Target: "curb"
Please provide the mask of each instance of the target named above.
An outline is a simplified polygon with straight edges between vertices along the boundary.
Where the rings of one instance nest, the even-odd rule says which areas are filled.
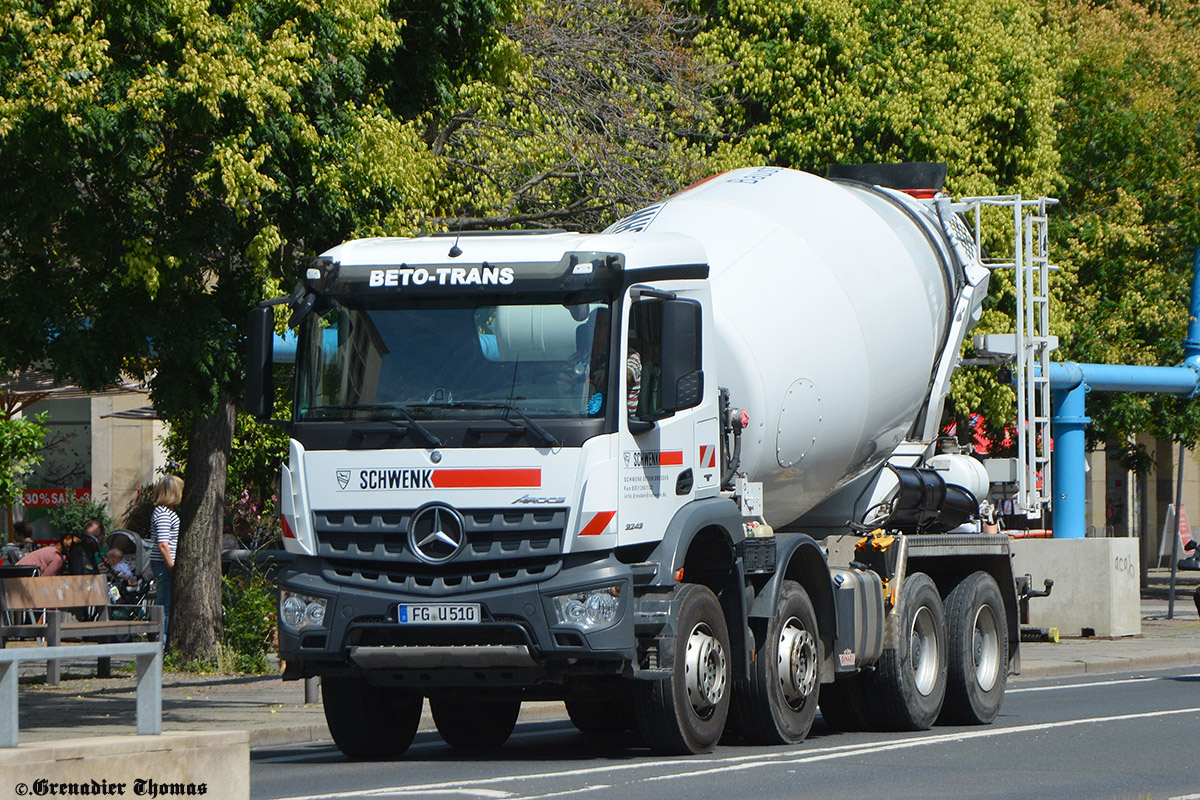
[[[1018,677],[1028,679],[1035,679],[1109,674],[1128,671],[1168,669],[1182,667],[1200,667],[1200,653],[1178,653],[1130,658],[1112,657],[1097,660],[1076,660],[1045,664],[1024,668]]]

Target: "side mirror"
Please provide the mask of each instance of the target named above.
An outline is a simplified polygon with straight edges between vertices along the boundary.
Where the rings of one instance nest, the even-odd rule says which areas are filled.
[[[261,422],[272,418],[274,406],[273,367],[274,321],[273,309],[269,307],[252,309],[249,316],[246,356],[245,410]]]
[[[663,303],[662,328],[662,405],[665,412],[674,412],[698,406],[703,398],[702,343],[702,307],[698,301],[684,299],[671,299]]]

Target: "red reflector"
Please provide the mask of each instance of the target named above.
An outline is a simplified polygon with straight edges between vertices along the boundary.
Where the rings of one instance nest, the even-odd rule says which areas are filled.
[[[580,536],[600,535],[604,531],[615,516],[615,511],[598,512],[580,532]]]
[[[281,515],[281,520],[282,534],[283,538],[295,539],[296,537],[289,524],[286,515]]]
[[[933,199],[938,194],[938,190],[934,189],[904,189],[903,192],[917,199]]]
[[[682,582],[684,575],[684,570],[681,566],[681,568],[677,569],[674,574],[674,578],[676,582]]]

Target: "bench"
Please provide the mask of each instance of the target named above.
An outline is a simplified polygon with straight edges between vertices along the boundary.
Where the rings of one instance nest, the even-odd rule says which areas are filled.
[[[45,639],[48,647],[56,648],[66,641],[103,641],[118,637],[145,634],[151,642],[160,640],[162,629],[162,607],[149,606],[149,620],[112,619],[108,600],[107,581],[103,575],[70,575],[72,576],[8,577],[0,579],[0,648],[4,647],[8,639]],[[60,666],[57,658],[47,658],[47,683],[53,685],[60,681]],[[96,618],[80,622],[66,610],[89,606],[97,610]],[[110,673],[110,655],[97,654],[97,665],[99,677],[108,677]]]

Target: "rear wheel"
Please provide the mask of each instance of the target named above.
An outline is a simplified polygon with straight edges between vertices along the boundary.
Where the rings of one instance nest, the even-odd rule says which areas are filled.
[[[393,687],[379,687],[370,685],[365,679],[353,677],[323,677],[321,682],[324,712],[330,732],[339,749],[349,758],[357,760],[381,760],[399,758],[411,745],[420,721],[423,699],[422,695]]]
[[[759,744],[784,744],[801,742],[811,729],[818,703],[821,648],[814,609],[807,593],[801,585],[792,581],[783,581],[774,616],[769,623],[764,641],[759,645],[749,680],[739,684],[733,707],[737,729],[750,741]]]
[[[638,727],[646,744],[657,754],[679,755],[708,752],[720,741],[729,710],[731,673],[729,635],[719,602],[711,590],[701,585],[692,584],[680,588],[682,598],[676,625],[673,677],[660,680],[639,682],[636,690]]]
[[[431,712],[438,732],[447,743],[459,749],[476,750],[497,748],[503,745],[513,732],[520,710],[520,700],[496,702],[473,702],[438,697],[430,699]]]
[[[866,681],[866,700],[883,727],[893,730],[925,730],[933,725],[941,711],[947,688],[947,653],[945,615],[942,600],[932,580],[924,573],[914,573],[904,580],[896,612],[897,646],[883,650],[877,669]]]
[[[951,591],[945,601],[948,648],[948,685],[942,721],[970,724],[984,724],[992,722],[998,713],[1006,687],[1008,668],[1008,639],[1007,620],[1000,590],[992,576],[981,570],[968,576]]]

